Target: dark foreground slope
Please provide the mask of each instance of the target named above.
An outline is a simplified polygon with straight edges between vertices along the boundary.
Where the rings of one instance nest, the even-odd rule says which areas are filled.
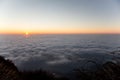
[[[57,76],[54,74],[50,73],[46,71],[41,70],[33,71],[19,71],[16,67],[10,60],[6,60],[2,57],[0,57],[0,80],[69,80],[66,78]],[[104,64],[103,63],[102,67],[101,67],[96,71],[93,72],[89,71],[85,71],[78,69],[74,72],[76,72],[75,76],[76,74],[76,80],[120,80],[120,66],[119,64],[111,63],[113,62],[108,62]],[[70,80],[72,80],[71,78]],[[75,80],[74,78],[73,80]]]
[[[91,72],[93,71],[87,71],[79,70],[81,69],[76,70],[76,76],[78,79],[79,80],[120,80],[120,65],[116,64],[112,62],[106,62],[106,63],[101,66],[103,67],[100,67],[97,71]]]
[[[53,74],[46,71],[41,70],[35,71],[19,71],[16,66],[11,62],[13,61],[7,60],[6,60],[2,57],[0,55],[0,80],[69,80],[67,78],[61,77],[54,75]]]
[[[15,80],[19,79],[19,71],[18,70],[10,60],[5,60],[4,58],[0,56],[0,80]]]

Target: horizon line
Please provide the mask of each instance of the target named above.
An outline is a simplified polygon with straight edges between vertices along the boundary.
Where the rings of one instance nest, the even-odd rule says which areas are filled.
[[[102,35],[107,34],[109,34],[107,35],[112,34],[118,34],[119,36],[120,33],[29,33],[28,35],[74,35],[87,34],[104,34]],[[0,33],[0,35],[27,35],[25,33]]]

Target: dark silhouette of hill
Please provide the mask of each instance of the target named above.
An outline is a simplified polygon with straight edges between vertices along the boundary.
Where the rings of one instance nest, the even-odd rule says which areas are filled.
[[[112,62],[106,62],[106,63],[101,66],[103,67],[101,67],[96,71],[85,71],[78,69],[76,71],[76,75],[78,79],[83,80],[120,80],[120,65],[118,64],[116,64]]]
[[[25,71],[21,72],[21,74],[22,80],[69,80],[67,78],[63,77],[57,77],[51,73],[41,70],[36,70],[38,71]]]
[[[16,66],[12,63],[12,61],[4,59],[4,58],[0,56],[0,80],[68,80],[67,78],[58,76],[52,73],[45,71],[41,70],[31,71],[19,71]],[[104,64],[95,71],[86,71],[78,69],[75,71],[76,73],[76,80],[116,80],[120,80],[120,65],[116,63],[111,62],[107,62]],[[75,79],[68,79],[71,80],[75,80]]]
[[[0,55],[0,80],[18,80],[19,78],[19,72],[15,65],[11,62],[13,61],[7,60],[6,60],[2,57]]]
[[[33,71],[19,71],[16,66],[11,62],[13,61],[7,60],[6,60],[2,57],[0,55],[0,80],[69,80],[67,78],[61,77],[56,77],[56,75],[53,75],[53,74],[46,71],[41,70]]]

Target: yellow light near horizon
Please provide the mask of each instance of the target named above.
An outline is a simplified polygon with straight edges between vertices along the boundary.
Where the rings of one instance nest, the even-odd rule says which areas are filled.
[[[25,32],[25,35],[29,35],[29,33],[27,32]]]
[[[7,28],[5,29],[1,29],[0,27],[0,34],[20,34],[25,36],[29,36],[35,34],[120,34],[120,28],[115,29],[117,28],[111,29],[103,29],[101,28],[97,29],[98,28],[92,29],[93,28],[89,29],[91,28],[87,29],[82,28],[72,29],[74,28],[67,29],[69,28],[61,29],[38,29],[40,28],[32,29],[12,29],[12,26],[11,29]]]

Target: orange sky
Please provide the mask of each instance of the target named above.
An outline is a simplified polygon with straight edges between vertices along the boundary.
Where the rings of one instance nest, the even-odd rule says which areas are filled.
[[[38,30],[40,29],[36,30],[21,30],[17,29],[15,30],[11,30],[7,29],[9,30],[6,29],[4,30],[0,30],[0,34],[25,34],[27,32],[30,34],[120,34],[120,31],[115,29],[116,30],[111,29],[113,30],[107,30],[109,31],[105,30],[101,29],[101,31],[99,28],[99,31],[95,29],[87,29],[89,30],[81,29],[73,29],[69,30],[71,29],[65,30],[56,30],[58,29],[54,30],[56,29],[52,30]]]
[[[84,34],[99,34],[119,34],[120,32],[120,2],[117,1],[119,0],[93,0],[92,2],[88,0],[89,1],[79,0],[58,0],[60,1],[52,0],[25,0],[27,1],[21,0],[3,0],[1,1],[0,2],[0,34],[23,34],[27,32],[28,32],[31,34]]]

